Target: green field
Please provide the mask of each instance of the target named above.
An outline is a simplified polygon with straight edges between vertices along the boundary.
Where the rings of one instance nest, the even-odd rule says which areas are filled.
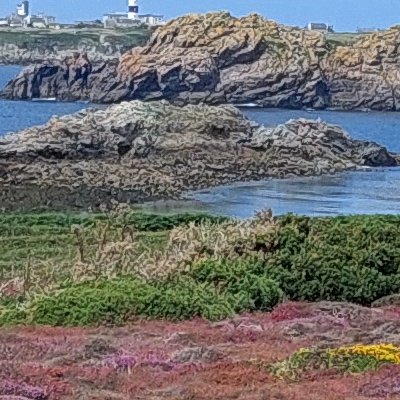
[[[124,52],[134,47],[144,45],[148,40],[154,29],[142,26],[144,27],[139,27],[123,29],[105,29],[100,27],[86,28],[67,28],[59,30],[41,29],[0,29],[0,46],[4,46],[9,44],[13,44],[24,50],[44,52],[45,51],[78,51],[83,48],[89,49],[94,49],[98,52],[107,54],[118,51]]]
[[[328,44],[329,44],[331,48],[335,48],[339,46],[348,46],[352,44],[356,41],[361,37],[363,36],[363,34],[355,33],[328,33],[326,36]]]

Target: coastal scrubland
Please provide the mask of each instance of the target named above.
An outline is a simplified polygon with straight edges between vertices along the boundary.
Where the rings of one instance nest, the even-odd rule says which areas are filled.
[[[64,90],[64,100],[95,93],[105,102],[139,97],[144,100],[172,99],[178,103],[133,101],[104,109],[90,109],[2,138],[0,146],[0,400],[137,400],[141,399],[202,400],[210,399],[265,400],[361,400],[383,398],[400,399],[400,215],[313,217],[292,215],[274,216],[270,210],[261,211],[246,220],[200,214],[152,214],[133,210],[129,204],[172,197],[191,189],[255,179],[331,174],[344,171],[399,166],[400,156],[375,143],[351,139],[342,128],[318,121],[293,120],[273,128],[257,125],[232,106],[186,105],[207,99],[210,103],[271,100],[268,106],[326,108],[340,98],[340,108],[398,109],[390,78],[396,67],[397,47],[382,51],[381,44],[398,38],[399,28],[359,38],[342,38],[344,47],[335,38],[285,27],[255,15],[236,20],[226,13],[183,17],[160,29],[144,47],[124,54],[119,65],[94,68],[87,56],[75,56],[70,64],[32,68],[35,77],[49,74],[33,97],[61,96],[48,90]],[[342,98],[343,84],[352,97],[355,89],[347,79],[349,71],[366,65],[377,66],[370,75],[354,75],[361,88],[358,100]],[[288,72],[290,80],[281,85],[281,73],[289,64],[299,66]],[[89,85],[91,73],[104,79],[98,89]],[[28,83],[22,73],[16,86]],[[125,76],[124,82],[112,81],[115,77]],[[70,81],[65,76],[85,77]],[[263,74],[271,72],[272,81]]]
[[[199,214],[162,215],[143,213],[123,207],[112,212],[93,214],[40,214],[5,213],[0,216],[1,280],[0,295],[0,399],[16,396],[28,399],[115,399],[204,399],[208,398],[271,399],[372,399],[399,396],[398,367],[400,363],[399,309],[397,294],[400,288],[400,217],[382,215],[317,218],[288,215],[275,217],[266,209],[247,221]]]
[[[400,220],[398,216],[372,216],[325,218],[310,218],[291,215],[274,218],[267,211],[249,220],[241,221],[198,215],[160,216],[129,213],[123,216],[70,216],[56,215],[2,217],[1,224],[2,312],[0,318],[1,324],[34,323],[49,325],[85,326],[106,323],[121,324],[137,317],[164,318],[175,320],[202,317],[212,320],[220,320],[243,312],[270,311],[284,300],[299,301],[345,301],[367,306],[382,297],[398,293],[400,289],[400,248],[399,244]]]

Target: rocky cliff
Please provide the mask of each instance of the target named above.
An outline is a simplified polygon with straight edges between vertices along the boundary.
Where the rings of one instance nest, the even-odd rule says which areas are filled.
[[[49,205],[54,208],[80,208],[97,207],[100,203],[113,201],[135,202],[178,197],[184,190],[208,187],[225,183],[275,177],[282,178],[297,175],[314,175],[372,166],[394,166],[400,164],[400,159],[375,143],[352,140],[340,128],[318,121],[294,120],[274,128],[266,128],[250,121],[233,106],[190,105],[182,108],[163,102],[145,102],[134,101],[115,105],[103,110],[89,109],[70,116],[55,118],[44,126],[31,128],[17,134],[12,134],[0,139],[0,203],[5,209],[26,208]]]
[[[325,79],[329,88],[329,104],[331,108],[346,109],[363,109],[400,111],[400,25],[383,32],[379,32],[364,36],[351,45],[338,47],[325,58],[322,67]]]
[[[14,99],[27,99],[39,97],[55,97],[61,99],[83,99],[101,103],[108,103],[131,99],[150,100],[166,99],[177,104],[205,102],[209,104],[232,103],[236,104],[252,102],[267,107],[398,110],[400,95],[399,87],[400,77],[399,51],[400,27],[395,27],[390,30],[360,37],[356,42],[345,46],[333,46],[323,34],[281,25],[256,15],[236,19],[225,12],[202,15],[191,15],[179,18],[158,29],[144,47],[136,47],[122,56],[118,65],[107,63],[95,67],[91,65],[90,57],[86,57],[85,65],[68,61],[48,63],[25,71],[6,87],[2,96]]]
[[[61,101],[76,101],[96,97],[96,101],[100,103],[112,102],[115,98],[115,94],[118,87],[121,87],[124,91],[124,84],[118,83],[117,76],[117,72],[118,60],[112,60],[100,62],[96,64],[92,63],[86,54],[76,53],[60,61],[38,65],[33,65],[22,70],[13,81],[9,84],[4,93],[7,97],[15,99],[52,98],[56,98]]]

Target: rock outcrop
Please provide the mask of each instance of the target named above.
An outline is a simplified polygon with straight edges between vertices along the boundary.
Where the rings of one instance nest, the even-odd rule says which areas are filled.
[[[325,40],[321,34],[283,26],[254,14],[240,19],[233,18],[228,14],[195,15],[176,19],[166,27],[157,31],[145,47],[135,49],[123,55],[120,61],[119,70],[122,79],[133,83],[131,97],[143,96],[137,77],[147,81],[146,97],[160,96],[180,100],[185,103],[203,101],[210,103],[239,103],[252,101],[268,106],[297,107],[301,105],[311,107],[321,107],[325,105],[323,97],[324,91],[319,65],[320,59],[326,52]]]
[[[400,25],[383,32],[379,32],[364,36],[351,45],[338,47],[324,60],[322,67],[327,85],[329,89],[329,104],[332,108],[348,110],[356,109],[400,111]]]
[[[265,107],[354,109],[399,110],[400,106],[400,27],[360,37],[355,43],[344,46],[333,47],[323,34],[281,25],[257,15],[236,19],[225,12],[202,15],[191,15],[179,18],[158,29],[144,47],[136,47],[124,54],[118,64],[111,62],[94,67],[88,58],[49,63],[24,71],[4,89],[2,96],[13,99],[28,99],[42,97],[55,97],[62,100],[82,99],[100,103],[110,103],[134,99],[147,101],[165,99],[179,105],[188,104],[255,103]]]
[[[145,102],[134,101],[115,105],[103,110],[89,109],[73,115],[51,119],[46,125],[29,129],[0,139],[0,205],[6,209],[29,208],[40,206],[83,208],[94,207],[112,201],[137,202],[178,197],[184,190],[208,187],[231,182],[300,175],[314,175],[375,166],[400,166],[400,158],[375,143],[351,140],[341,128],[318,121],[294,120],[274,128],[266,128],[248,120],[239,110],[232,106],[190,105],[182,108],[163,102]]]
[[[326,98],[327,92],[319,65],[322,58],[327,52],[326,40],[322,34],[284,26],[255,15],[237,19],[226,13],[191,15],[174,20],[156,31],[146,46],[135,48],[121,57],[117,73],[93,74],[86,92],[77,91],[75,81],[58,86],[56,82],[65,81],[64,75],[68,69],[63,63],[57,63],[43,66],[22,74],[5,89],[4,95],[9,98],[57,97],[61,99],[78,97],[95,102],[114,102],[130,99],[150,100],[167,99],[179,104],[206,102],[210,104],[227,103],[255,102],[267,106],[323,108],[327,106]],[[49,82],[48,69],[58,68],[51,76],[51,84],[43,84],[40,92],[34,89],[44,76]]]
[[[112,84],[117,76],[117,70],[118,62],[117,60],[93,64],[88,58],[86,54],[77,53],[61,61],[39,65],[33,65],[22,70],[16,78],[11,83],[5,91],[5,94],[12,86],[12,93],[9,97],[19,99],[48,98],[56,98],[61,101],[76,101],[91,98],[91,94],[96,95],[97,102],[108,102],[108,97],[111,90],[115,93],[117,85]],[[101,92],[96,92],[96,88],[101,85]],[[118,85],[123,88],[125,85]],[[114,100],[113,96],[110,100]]]

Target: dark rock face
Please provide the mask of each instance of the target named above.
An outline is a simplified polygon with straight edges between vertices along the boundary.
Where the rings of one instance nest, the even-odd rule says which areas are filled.
[[[88,109],[73,115],[52,119],[45,125],[0,138],[0,205],[6,209],[15,209],[45,206],[61,209],[70,208],[83,209],[100,207],[101,203],[128,202],[178,198],[183,191],[214,186],[227,183],[277,177],[281,178],[299,175],[316,175],[373,166],[400,166],[400,158],[376,143],[353,140],[340,128],[319,121],[293,120],[273,128],[267,128],[250,121],[237,109],[232,106],[189,105],[184,107],[173,106],[164,101],[154,102],[131,101],[115,105],[103,110]]]
[[[61,100],[87,100],[100,103],[109,103],[135,99],[147,101],[165,99],[179,105],[204,102],[210,104],[233,103],[237,104],[252,102],[266,107],[315,108],[394,110],[400,110],[400,75],[399,58],[400,28],[396,27],[387,31],[364,36],[352,45],[339,47],[332,50],[322,34],[284,26],[255,15],[237,19],[225,13],[191,15],[177,19],[158,29],[145,47],[137,47],[123,55],[119,61],[91,64],[86,56],[79,56],[27,69],[8,85],[3,92],[3,97],[14,99],[23,99],[56,97]]]
[[[93,65],[88,59],[86,55],[75,54],[74,56],[67,58],[62,62],[47,63],[26,68],[9,84],[3,92],[3,96],[8,98],[25,100],[37,98],[56,98],[62,101],[75,101],[85,99],[90,101],[94,95],[97,102],[108,103],[108,93],[111,91],[117,91],[119,87],[124,86],[121,82],[119,86],[111,84],[117,75],[117,61],[105,63],[101,63]],[[95,91],[101,83],[102,92]]]

